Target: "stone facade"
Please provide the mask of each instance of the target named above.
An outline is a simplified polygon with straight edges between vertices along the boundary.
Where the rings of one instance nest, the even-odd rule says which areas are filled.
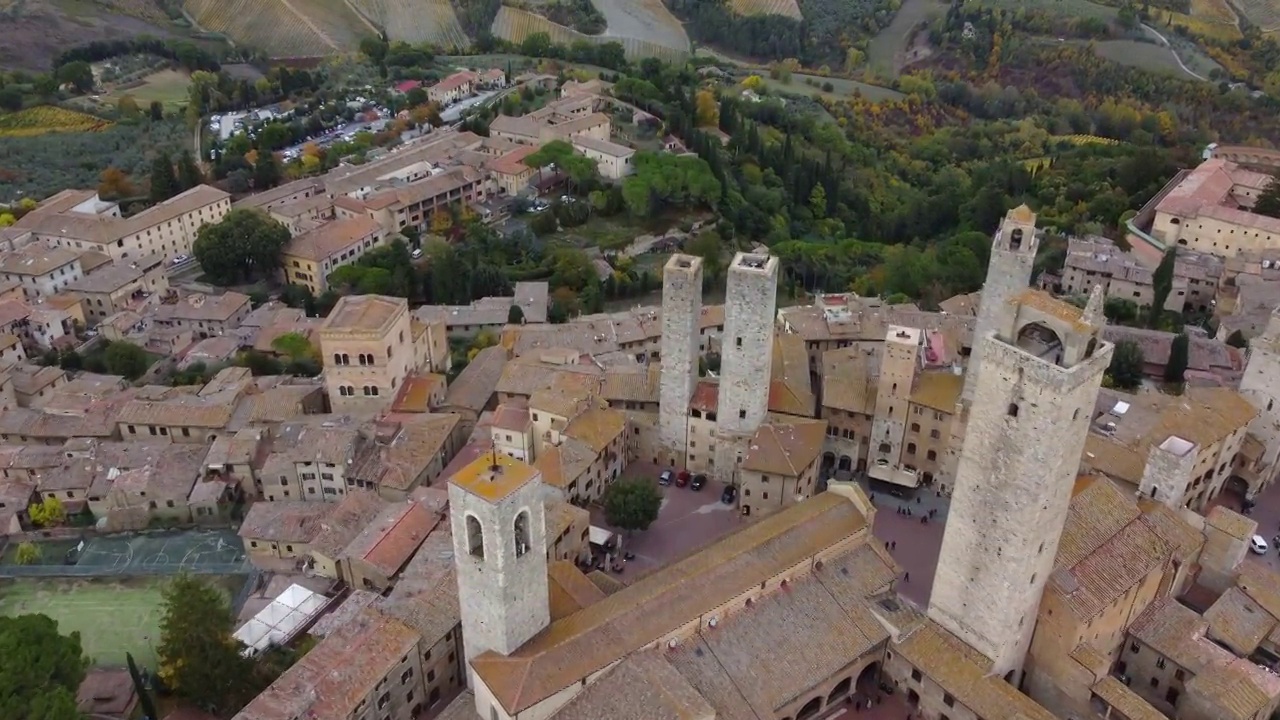
[[[1038,244],[1035,225],[1036,217],[1027,206],[1023,205],[1008,212],[994,238],[974,333],[974,350],[967,369],[962,399],[967,404],[973,400],[981,358],[982,339],[1002,326],[1000,316],[1013,298],[1029,286]]]
[[[535,469],[523,462],[500,455],[495,458],[481,456],[454,475],[449,486],[450,518],[466,657],[468,661],[486,651],[510,654],[550,624],[546,547],[546,526],[541,477]]]
[[[664,462],[673,465],[687,454],[687,417],[689,405],[698,376],[699,319],[701,311],[702,273],[702,258],[677,254],[668,261],[663,271],[661,362],[659,426],[660,442],[666,455]]]
[[[919,365],[918,357],[921,341],[921,332],[913,328],[889,326],[880,363],[875,416],[872,423],[869,472],[872,478],[909,486],[916,485],[914,471],[905,471],[901,463],[903,443],[916,371]],[[905,473],[909,478],[898,477]]]
[[[1264,333],[1250,342],[1248,361],[1239,388],[1240,393],[1253,404],[1260,414],[1250,423],[1249,432],[1260,441],[1265,449],[1261,460],[1259,473],[1248,485],[1248,496],[1252,497],[1273,483],[1280,468],[1280,403],[1276,402],[1280,394],[1280,307],[1272,311]]]
[[[724,333],[721,344],[721,376],[719,385],[716,454],[715,465],[717,476],[731,482],[746,443],[764,421],[767,414],[773,350],[774,323],[779,263],[775,256],[737,252],[728,270]]]
[[[928,615],[994,662],[992,672],[1017,682],[1034,628],[1038,603],[1053,567],[1096,396],[1114,348],[1102,341],[1101,292],[1095,292],[1084,312],[1039,292],[1026,290],[998,314],[1004,322],[979,340],[984,368],[974,392],[955,482],[955,489],[934,583]]]
[[[1159,501],[1175,510],[1182,507],[1183,499],[1192,483],[1197,453],[1195,444],[1180,437],[1170,436],[1158,445],[1153,445],[1150,450],[1139,487],[1139,492],[1142,496]]]

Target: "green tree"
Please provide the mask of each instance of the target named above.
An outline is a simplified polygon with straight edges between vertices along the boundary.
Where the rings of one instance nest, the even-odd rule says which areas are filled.
[[[55,75],[57,82],[61,85],[71,85],[78,93],[86,93],[94,88],[94,80],[91,67],[86,61],[75,61],[63,65],[56,70]]]
[[[195,577],[183,575],[172,580],[163,590],[163,610],[160,642],[157,648],[160,676],[169,688],[197,706],[223,716],[234,714],[251,698],[256,688],[253,661],[242,655],[243,646],[233,636],[236,619],[224,594],[211,585]]]
[[[1183,332],[1174,337],[1171,343],[1169,357],[1164,369],[1164,378],[1167,382],[1176,383],[1183,382],[1189,359],[1189,337]]]
[[[304,333],[298,332],[288,332],[276,337],[271,343],[272,348],[293,361],[297,361],[318,358],[318,352]]]
[[[1227,345],[1242,349],[1248,347],[1248,342],[1245,338],[1241,330],[1237,329],[1230,334],[1225,341]]]
[[[16,561],[18,565],[23,566],[37,564],[42,557],[42,552],[39,546],[30,541],[25,541],[18,545],[16,555]]]
[[[1171,291],[1177,251],[1176,246],[1172,246],[1167,249],[1153,274],[1153,301],[1148,313],[1148,328],[1157,328],[1164,311],[1164,305]]]
[[[518,325],[523,324],[524,320],[524,314],[522,308],[518,305],[513,303],[509,310],[507,320],[507,324]]]
[[[203,225],[199,230],[193,251],[203,270],[217,282],[231,284],[258,276],[270,276],[278,268],[281,251],[290,239],[289,230],[284,226],[257,209],[232,209],[219,223]]]
[[[115,375],[120,375],[130,380],[135,380],[143,375],[150,365],[150,359],[142,348],[129,342],[117,341],[110,344],[104,354],[104,358],[108,372]]]
[[[162,202],[169,199],[178,194],[181,190],[170,156],[167,152],[161,151],[153,161],[150,176],[150,199],[153,204]]]
[[[66,509],[57,497],[47,497],[40,501],[31,504],[28,509],[28,513],[33,523],[41,527],[50,527],[62,524],[66,519]]]
[[[657,517],[661,504],[661,495],[651,480],[639,478],[630,478],[616,481],[606,489],[602,500],[607,521],[612,525],[627,531],[646,530]]]
[[[628,209],[635,217],[650,217],[666,207],[693,207],[703,205],[714,208],[718,202],[721,194],[721,184],[706,161],[697,156],[641,151],[635,154],[635,172],[623,182],[622,191]]]
[[[45,615],[28,614],[15,617],[0,617],[0,718],[7,720],[80,720],[75,695],[88,667],[78,631],[63,635],[59,633],[57,623]]]
[[[1256,200],[1252,210],[1256,213],[1280,219],[1280,171],[1278,171],[1267,184]]]
[[[178,174],[177,174],[179,185],[184,191],[202,184],[205,182],[203,174],[191,153],[189,150],[184,150],[179,157],[178,164]]]
[[[159,121],[164,119],[164,105],[159,101],[152,101],[149,106],[149,116],[152,121]]]
[[[0,89],[0,109],[11,111],[17,111],[22,109],[23,105],[23,96],[21,92],[18,88],[11,86],[6,86]]]
[[[1116,387],[1126,390],[1134,390],[1141,384],[1145,359],[1141,348],[1136,342],[1128,340],[1122,340],[1116,343],[1107,373],[1111,378]]]
[[[271,153],[263,152],[253,167],[253,187],[259,191],[275,187],[281,181],[281,173],[278,162]]]
[[[562,140],[554,140],[541,147],[538,151],[527,156],[523,162],[530,167],[541,169],[555,163],[557,170],[566,174],[569,178],[570,192],[593,184],[598,177],[598,167],[594,161],[576,152],[571,144]]]

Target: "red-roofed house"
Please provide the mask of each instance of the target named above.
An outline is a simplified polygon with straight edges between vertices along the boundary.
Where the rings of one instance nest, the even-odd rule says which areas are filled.
[[[398,574],[426,538],[440,523],[441,517],[427,509],[421,502],[405,501],[387,506],[345,549],[339,563],[341,576],[351,587],[380,591],[390,587],[391,579]]]
[[[418,80],[406,80],[398,83],[394,86],[395,91],[401,93],[407,93],[412,90],[422,87],[423,83]]]
[[[442,105],[449,105],[473,94],[475,85],[480,78],[476,73],[468,70],[462,70],[447,77],[428,89],[428,96],[431,101],[440,103]]]
[[[493,178],[502,193],[509,195],[516,195],[529,184],[537,170],[523,162],[528,156],[538,151],[538,146],[524,146],[486,162],[486,168],[493,174]]]

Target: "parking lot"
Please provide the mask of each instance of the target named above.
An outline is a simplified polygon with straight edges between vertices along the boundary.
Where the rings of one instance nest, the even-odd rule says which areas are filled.
[[[635,554],[635,559],[627,562],[624,571],[614,577],[626,584],[703,548],[727,534],[745,526],[750,520],[741,516],[734,507],[719,502],[724,485],[711,479],[700,492],[674,485],[658,488],[663,495],[663,503],[658,517],[648,530],[633,533],[623,541],[624,550]],[[626,476],[651,478],[655,483],[662,469],[652,464],[639,462],[629,464]],[[593,507],[591,511],[593,524],[613,530],[606,522],[602,508]]]

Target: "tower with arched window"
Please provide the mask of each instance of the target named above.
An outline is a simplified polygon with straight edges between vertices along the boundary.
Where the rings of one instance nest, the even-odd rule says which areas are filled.
[[[1038,244],[1036,233],[1036,216],[1025,204],[1008,211],[993,239],[987,273],[982,290],[978,314],[976,320],[973,345],[962,392],[962,403],[971,403],[981,363],[981,344],[979,340],[1002,325],[1002,318],[1007,315],[1010,301],[1029,286]]]
[[[549,624],[549,609],[543,490],[540,474],[533,466],[500,453],[481,456],[449,478],[450,517],[466,659],[490,650],[505,655],[511,653]]]
[[[954,482],[954,490],[930,600],[929,616],[990,659],[995,673],[1018,684],[1035,623],[1040,597],[1052,572],[1102,377],[1109,364],[1113,346],[1102,340],[1102,293],[1096,290],[1083,310],[1039,291],[1027,290],[1011,298],[1001,324],[974,342],[982,348],[982,370],[975,388]]]

